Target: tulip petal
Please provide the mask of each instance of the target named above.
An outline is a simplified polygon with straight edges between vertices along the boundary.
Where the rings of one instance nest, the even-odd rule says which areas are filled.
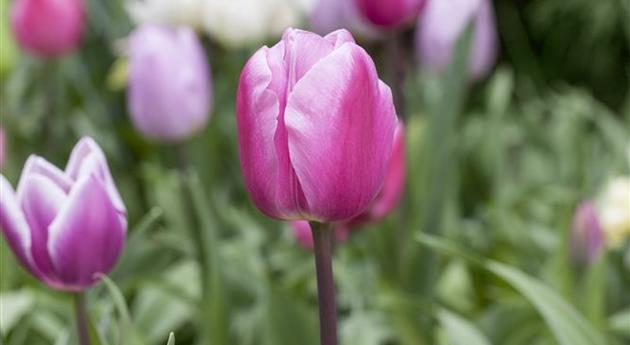
[[[32,173],[25,178],[21,183],[23,187],[22,192],[18,197],[20,204],[30,228],[31,242],[31,250],[32,258],[34,263],[42,274],[48,277],[54,277],[54,269],[47,249],[48,237],[48,228],[66,202],[67,196],[65,192],[49,179],[41,175]]]
[[[390,90],[378,80],[374,64],[364,50],[354,44],[346,43],[315,65],[296,85],[288,101],[285,116],[291,160],[308,204],[309,220],[339,221],[349,219],[365,210],[373,200],[382,185],[387,162],[390,156],[394,130],[397,122]]]
[[[32,257],[30,252],[31,246],[31,239],[29,226],[21,209],[13,188],[3,175],[0,175],[0,227],[8,244],[16,256],[19,262],[35,276],[40,277],[41,275],[39,271],[33,264]]]
[[[22,193],[22,188],[23,182],[30,174],[37,174],[45,177],[56,184],[62,190],[67,193],[70,189],[73,182],[71,178],[55,166],[43,158],[35,155],[31,155],[25,164],[17,188],[18,199]]]
[[[239,148],[244,179],[253,201],[263,213],[273,218],[286,219],[298,216],[295,198],[295,184],[288,183],[283,177],[294,175],[286,159],[282,162],[283,157],[288,157],[287,145],[281,146],[282,136],[275,133],[283,130],[282,124],[278,122],[280,107],[280,100],[276,92],[282,88],[281,80],[273,82],[270,67],[270,60],[275,68],[282,68],[277,64],[277,59],[284,45],[278,44],[271,49],[264,47],[252,56],[245,66],[240,79],[237,97],[237,122],[239,134]]]
[[[84,137],[75,145],[65,170],[67,175],[74,180],[78,180],[83,176],[88,176],[95,173],[104,181],[107,190],[117,210],[121,213],[125,213],[125,206],[119,193],[116,187],[107,163],[106,156],[100,147],[92,138]]]
[[[95,175],[82,177],[73,188],[69,196],[69,200],[50,226],[48,249],[60,281],[64,283],[65,290],[81,290],[95,283],[95,273],[108,273],[115,263],[122,249],[126,232],[126,224],[121,222],[116,208],[109,195],[103,182]]]
[[[384,183],[382,189],[370,209],[368,217],[372,220],[378,220],[384,217],[392,211],[400,201],[404,191],[406,168],[405,156],[406,152],[405,147],[404,125],[400,122],[396,129],[391,157],[389,161]]]

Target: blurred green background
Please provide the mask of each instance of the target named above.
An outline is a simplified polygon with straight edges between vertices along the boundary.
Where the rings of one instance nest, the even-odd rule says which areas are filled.
[[[630,174],[630,1],[544,0],[519,1],[499,0],[494,2],[502,50],[496,68],[485,81],[471,85],[464,79],[465,38],[448,72],[437,78],[412,67],[404,89],[407,129],[408,178],[405,199],[394,213],[380,223],[367,226],[335,253],[341,343],[345,345],[487,344],[530,345],[630,344],[630,246],[606,249],[597,261],[586,266],[572,264],[568,247],[573,213],[579,201],[597,198],[611,178]],[[178,150],[144,140],[130,124],[125,104],[124,63],[116,49],[134,27],[120,1],[88,0],[88,28],[79,51],[54,62],[35,59],[20,52],[13,42],[7,23],[7,0],[2,0],[0,117],[7,132],[7,157],[2,173],[15,183],[28,154],[36,153],[61,166],[79,137],[90,134],[104,149],[129,212],[130,228],[126,250],[111,278],[115,285],[98,284],[88,295],[92,325],[99,344],[165,344],[172,330],[179,344],[306,345],[318,343],[316,286],[312,253],[297,246],[288,225],[265,218],[250,204],[240,174],[234,112],[236,87],[241,67],[257,46],[229,50],[204,37],[214,79],[214,111],[206,130],[184,144],[193,166],[186,174],[177,170]],[[0,256],[0,330],[3,345],[75,344],[70,296],[50,290],[29,276],[16,262],[3,239]],[[382,75],[387,76],[386,64],[381,61],[386,45],[378,42],[367,45]]]

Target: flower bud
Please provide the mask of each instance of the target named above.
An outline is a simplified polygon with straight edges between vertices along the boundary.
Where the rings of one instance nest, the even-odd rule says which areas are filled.
[[[430,0],[420,16],[416,34],[416,53],[422,66],[428,70],[435,72],[443,72],[450,63],[456,43],[469,24],[475,25],[469,58],[469,74],[472,80],[477,80],[488,74],[494,64],[497,52],[497,37],[494,14],[491,1],[487,0]]]
[[[80,40],[84,25],[84,6],[82,0],[15,0],[11,12],[11,23],[16,40],[23,49],[35,55],[45,57],[54,57],[62,55],[76,48]]]
[[[409,23],[416,19],[424,4],[424,0],[354,0],[364,17],[370,21],[374,25],[387,29],[395,29],[401,26]],[[442,2],[447,0],[438,0]]]
[[[571,240],[571,255],[573,262],[579,265],[588,264],[593,262],[597,259],[603,248],[604,238],[595,207],[591,202],[583,202],[577,207],[573,220]]]
[[[154,26],[146,26],[138,29],[131,36],[129,43],[129,68],[128,105],[132,120],[135,126],[142,134],[151,139],[168,142],[181,141],[202,130],[208,121],[211,104],[211,93],[210,72],[203,49],[194,31],[188,28],[171,29]]]
[[[390,90],[378,77],[373,61],[367,53],[356,44],[348,31],[340,30],[323,37],[301,30],[287,29],[281,41],[271,48],[263,47],[252,56],[243,69],[237,93],[237,120],[241,165],[246,186],[256,206],[269,217],[286,220],[308,220],[328,223],[350,219],[366,210],[381,189],[392,149],[393,138],[397,120]]]
[[[84,138],[74,148],[64,172],[42,158],[31,155],[24,168],[16,192],[5,178],[0,174],[0,225],[7,242],[21,264],[36,277],[47,285],[57,289],[76,292],[84,290],[96,282],[96,273],[106,274],[113,268],[123,247],[127,230],[126,210],[109,171],[105,157],[99,146],[91,138]]]
[[[604,231],[607,245],[612,248],[621,248],[627,240],[630,239],[630,177],[625,176],[615,178],[609,182],[598,202],[598,208],[601,225]]]

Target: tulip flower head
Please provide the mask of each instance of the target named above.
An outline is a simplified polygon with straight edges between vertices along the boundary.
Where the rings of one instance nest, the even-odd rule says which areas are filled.
[[[497,36],[493,8],[490,0],[429,0],[419,19],[416,35],[416,53],[422,66],[428,70],[440,73],[444,71],[451,61],[457,40],[471,22],[474,26],[473,38],[469,60],[469,73],[472,80],[477,80],[485,76],[491,69],[495,61],[497,52]]]
[[[241,165],[246,186],[256,206],[264,213],[273,218],[285,220],[305,220],[326,223],[341,221],[353,218],[367,209],[381,189],[392,149],[393,138],[397,120],[390,90],[378,77],[373,61],[367,53],[356,44],[348,31],[340,30],[323,37],[310,32],[287,28],[280,43],[270,48],[264,47],[258,50],[246,64],[242,72],[237,93],[237,120]]]
[[[337,244],[346,242],[351,232],[359,228],[364,224],[377,222],[385,217],[397,206],[401,199],[404,191],[406,169],[405,152],[405,142],[404,127],[402,123],[399,123],[395,131],[392,153],[389,162],[383,186],[376,198],[368,209],[359,215],[349,220],[335,224],[336,240]],[[295,237],[298,243],[303,247],[309,249],[313,249],[313,238],[309,224],[305,221],[292,221],[291,225]]]
[[[625,176],[623,177],[618,177],[610,181],[606,186],[597,204],[601,225],[605,234],[606,242],[610,248],[619,248],[623,246],[630,237],[630,177]]]
[[[211,93],[210,72],[203,49],[194,31],[188,28],[173,29],[154,26],[144,26],[135,31],[131,36],[129,43],[130,63],[129,67],[128,106],[135,127],[147,137],[158,141],[175,142],[184,140],[202,129],[208,121],[211,104]]]
[[[360,14],[355,1],[337,0],[318,0],[309,15],[309,21],[314,31],[319,34],[323,35],[342,28],[347,29],[357,36],[368,39],[377,39],[380,35],[378,29],[373,26]]]
[[[366,19],[367,19],[373,24],[382,28],[389,29],[396,29],[411,22],[416,19],[424,4],[425,0],[354,0],[357,6]]]
[[[62,171],[41,157],[31,156],[24,167],[16,192],[4,177],[0,174],[0,224],[6,240],[19,261],[27,270],[44,283],[56,289],[76,292],[84,290],[96,282],[98,273],[107,274],[116,263],[124,244],[127,226],[125,207],[113,181],[104,154],[98,145],[91,138],[83,138],[75,147],[71,155],[66,169]]]
[[[602,251],[604,242],[604,235],[600,225],[596,209],[591,202],[582,202],[576,210],[573,221],[571,241],[571,251],[573,262],[580,264],[586,264],[594,262]]]
[[[49,58],[62,55],[76,48],[80,41],[84,25],[84,6],[82,0],[16,0],[11,10],[11,25],[17,41],[24,50],[35,55]]]

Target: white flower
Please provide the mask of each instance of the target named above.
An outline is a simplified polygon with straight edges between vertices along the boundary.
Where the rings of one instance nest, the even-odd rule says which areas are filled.
[[[630,236],[630,176],[616,177],[608,183],[599,201],[598,205],[600,218],[600,222],[605,233],[606,241],[611,248],[620,248]]]
[[[127,0],[126,5],[127,10],[134,21],[139,24],[155,24],[175,26],[189,26],[197,29],[201,28],[203,8],[205,5],[206,0]]]
[[[298,24],[304,9],[304,1],[295,0],[205,0],[203,23],[207,32],[224,45],[230,47],[239,47],[260,42],[268,38],[279,36],[285,28]]]

